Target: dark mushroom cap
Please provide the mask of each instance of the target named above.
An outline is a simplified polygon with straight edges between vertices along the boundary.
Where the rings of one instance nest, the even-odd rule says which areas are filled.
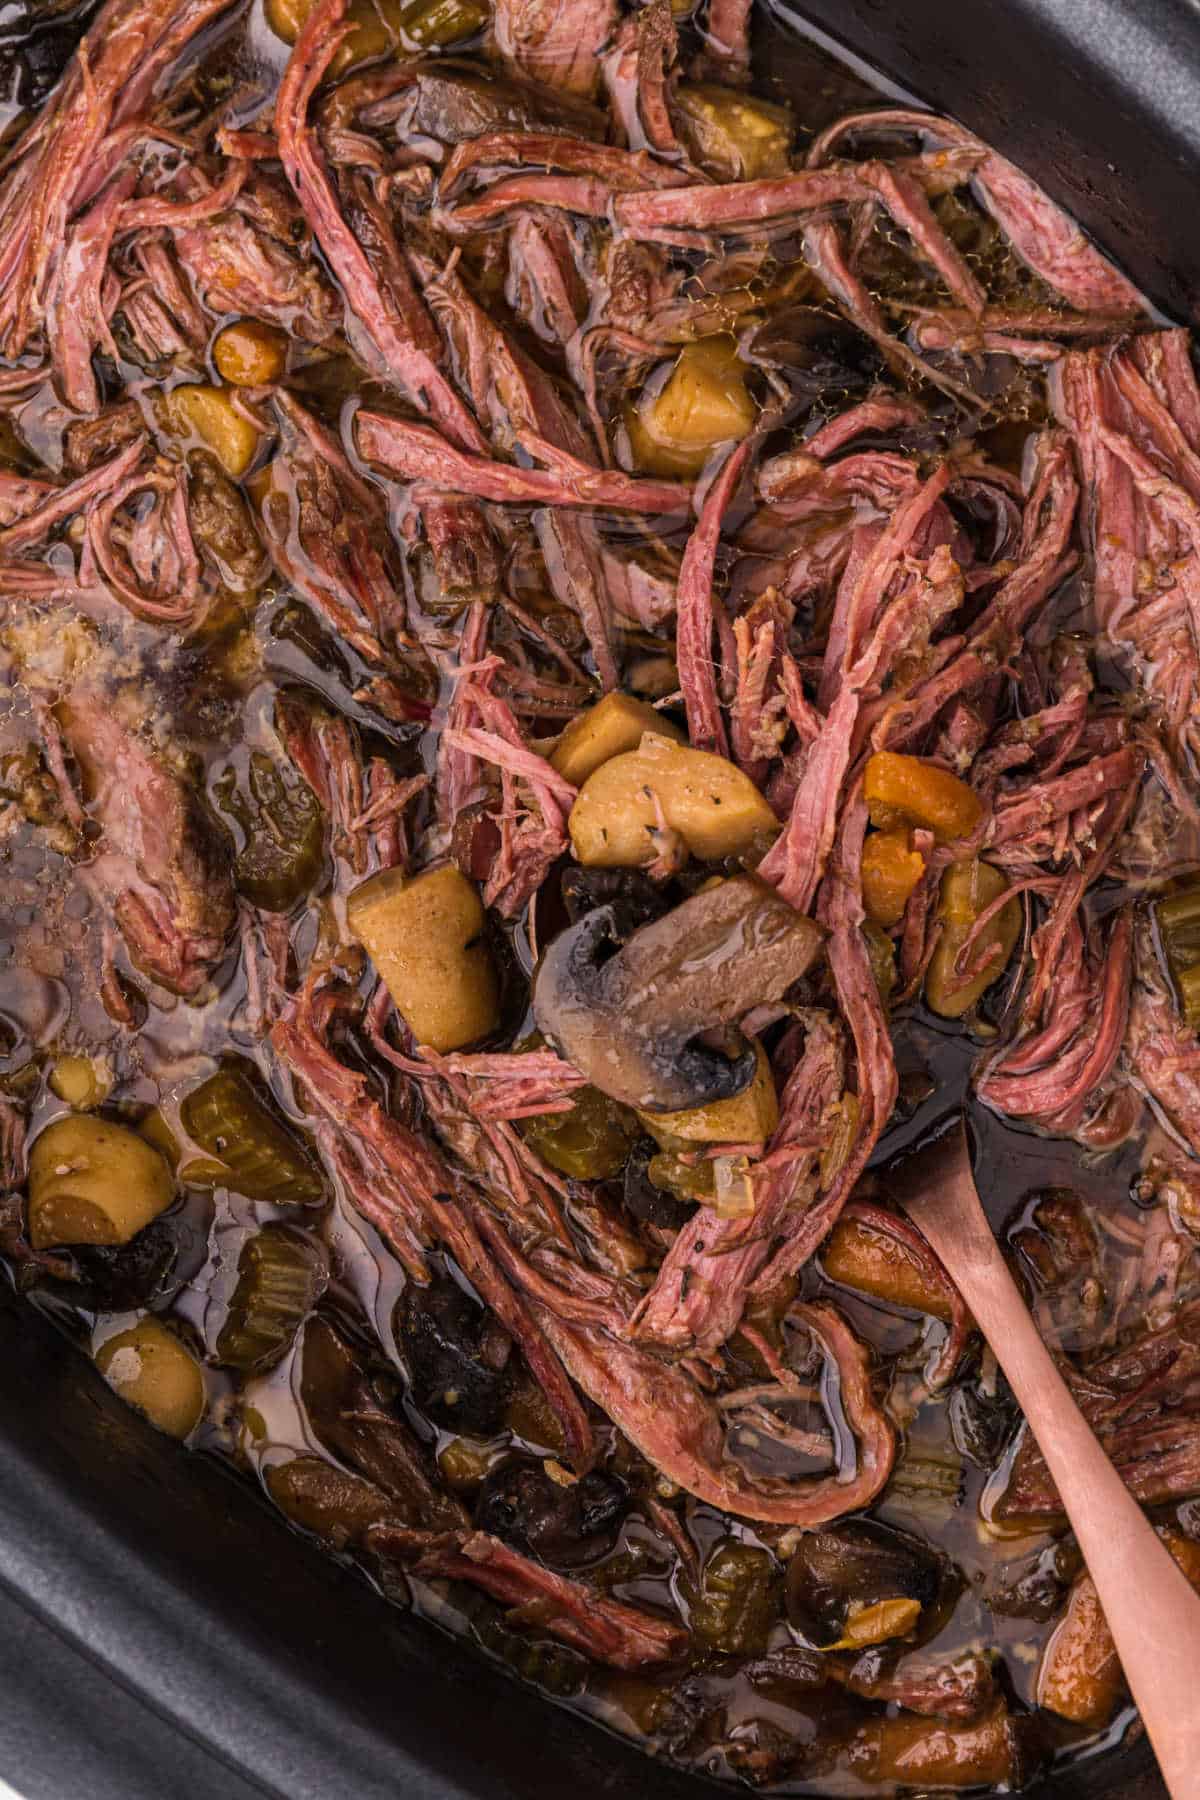
[[[611,906],[599,906],[553,940],[534,979],[533,1008],[539,1030],[596,1088],[626,1104],[653,1112],[672,1112],[704,1105],[741,1093],[752,1081],[756,1064],[753,1045],[736,1035],[730,1056],[697,1039],[734,1021],[759,1004],[776,1000],[811,966],[823,939],[819,927],[751,876],[737,876],[697,895],[635,932],[619,949],[619,923]]]

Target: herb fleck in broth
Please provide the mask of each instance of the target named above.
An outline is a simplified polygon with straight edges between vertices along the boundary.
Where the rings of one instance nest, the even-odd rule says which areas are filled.
[[[566,8],[545,36],[524,0],[352,3],[342,40],[339,0],[175,0],[136,38],[140,0],[111,0],[89,27],[90,103],[74,63],[50,99],[31,49],[0,204],[0,589],[9,683],[0,722],[3,1251],[12,1278],[156,1424],[256,1478],[283,1515],[419,1612],[571,1705],[682,1764],[784,1792],[1018,1785],[1138,1729],[1117,1678],[1074,1683],[1050,1641],[1076,1627],[1082,1565],[1003,1378],[931,1254],[889,1203],[888,1164],[965,1102],[983,1198],[1048,1342],[1071,1362],[1112,1455],[1187,1569],[1200,1562],[1196,1230],[1200,1230],[1194,513],[1200,406],[1188,349],[1032,186],[974,140],[767,22],[750,79],[737,7]],[[63,56],[85,15],[62,7]]]

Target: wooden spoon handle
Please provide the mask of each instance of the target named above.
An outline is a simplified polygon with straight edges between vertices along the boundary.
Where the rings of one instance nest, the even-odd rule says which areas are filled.
[[[990,1232],[970,1234],[970,1254],[947,1256],[962,1293],[1011,1384],[1054,1480],[1098,1593],[1129,1684],[1173,1800],[1200,1800],[1200,1601],[1133,1499],[1083,1416],[1041,1338]],[[938,1249],[936,1221],[931,1220],[933,1248]]]

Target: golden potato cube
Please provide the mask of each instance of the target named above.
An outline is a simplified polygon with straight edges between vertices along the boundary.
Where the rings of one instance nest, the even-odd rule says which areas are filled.
[[[189,1436],[203,1417],[206,1395],[203,1369],[195,1357],[170,1330],[150,1314],[133,1327],[105,1340],[96,1353],[95,1360],[100,1373],[121,1398],[141,1412],[159,1429],[181,1440]]]
[[[620,692],[609,692],[597,703],[576,717],[561,733],[548,756],[552,766],[576,787],[580,787],[601,764],[620,754],[637,749],[646,731],[655,732],[682,743],[684,735],[670,722],[662,718],[651,705]]]
[[[404,0],[352,0],[346,11],[346,20],[353,28],[331,62],[329,75],[336,78],[358,63],[380,56],[397,47],[399,18],[404,8]],[[295,44],[317,0],[266,0],[265,14],[270,28],[286,43]]]
[[[254,460],[260,440],[259,432],[251,421],[235,409],[230,392],[226,389],[206,384],[183,384],[166,393],[164,409],[167,429],[182,439],[197,441],[213,453],[231,479],[240,479]]]
[[[895,1305],[904,1306],[948,1322],[951,1316],[951,1307],[945,1288],[931,1278],[917,1257],[907,1252],[901,1243],[865,1221],[843,1216],[835,1225],[820,1254],[822,1268],[830,1280]]]
[[[499,984],[488,946],[480,940],[485,914],[475,887],[451,864],[408,878],[395,868],[373,876],[351,894],[347,903],[348,926],[368,951],[394,1002],[418,1041],[442,1053],[462,1048],[494,1032],[499,1020]]]
[[[56,1096],[77,1111],[87,1111],[103,1103],[113,1087],[112,1071],[107,1058],[78,1054],[67,1054],[57,1058],[49,1077],[49,1086]]]
[[[29,1166],[29,1236],[35,1250],[64,1245],[121,1245],[126,1243],[170,1205],[175,1193],[171,1170],[159,1152],[134,1131],[84,1112],[56,1119],[39,1134],[32,1147]]]
[[[682,1144],[714,1143],[761,1144],[771,1136],[779,1121],[778,1102],[769,1060],[761,1044],[755,1040],[756,1070],[750,1085],[740,1094],[702,1106],[671,1113],[638,1112],[638,1118],[652,1137],[666,1150],[675,1150]]]
[[[1066,1611],[1045,1645],[1037,1682],[1037,1704],[1061,1717],[1095,1729],[1109,1723],[1124,1687],[1123,1671],[1094,1584],[1085,1570],[1077,1579],[1070,1592]]]
[[[1044,1647],[1037,1680],[1036,1704],[1076,1724],[1099,1730],[1110,1722],[1127,1688],[1113,1638],[1092,1578],[1085,1569],[1076,1579],[1069,1593],[1066,1609]],[[1159,1534],[1190,1584],[1200,1591],[1200,1546],[1171,1529],[1160,1529]]]
[[[1000,908],[990,919],[967,952],[964,963],[972,967],[992,945],[999,945],[1000,954],[978,975],[963,985],[956,969],[957,958],[980,914],[1009,888],[1009,881],[998,869],[978,859],[951,865],[942,877],[938,913],[943,928],[929,965],[924,994],[931,1009],[945,1018],[959,1018],[969,1011],[1004,971],[1021,929],[1021,908],[1016,898]]]
[[[685,143],[706,172],[721,182],[749,180],[788,173],[793,123],[788,109],[717,84],[683,82],[675,90],[674,101]]]
[[[724,757],[683,746],[657,732],[644,734],[639,749],[610,758],[587,778],[572,809],[568,826],[576,859],[587,867],[635,867],[649,864],[661,853],[661,823],[680,835],[689,851],[701,860],[716,860],[765,849],[779,823],[764,797],[744,773]]]
[[[745,438],[753,428],[758,411],[745,386],[747,369],[738,357],[732,340],[725,336],[713,336],[684,347],[665,381],[630,404],[625,417],[634,464],[640,469],[660,474],[691,476],[700,473],[713,450],[720,444]]]
[[[287,337],[283,332],[261,320],[242,319],[220,330],[213,347],[213,361],[223,380],[237,386],[260,386],[277,381],[285,371],[287,356]]]

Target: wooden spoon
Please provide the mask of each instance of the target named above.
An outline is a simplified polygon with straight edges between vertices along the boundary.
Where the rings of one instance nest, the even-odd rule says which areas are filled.
[[[1200,1600],[1130,1494],[1084,1418],[1042,1340],[1002,1256],[980,1202],[972,1174],[965,1129],[961,1121],[944,1136],[895,1168],[891,1183],[905,1209],[944,1263],[1003,1369],[1036,1438],[1093,1579],[1127,1679],[1173,1800],[1200,1800]]]

